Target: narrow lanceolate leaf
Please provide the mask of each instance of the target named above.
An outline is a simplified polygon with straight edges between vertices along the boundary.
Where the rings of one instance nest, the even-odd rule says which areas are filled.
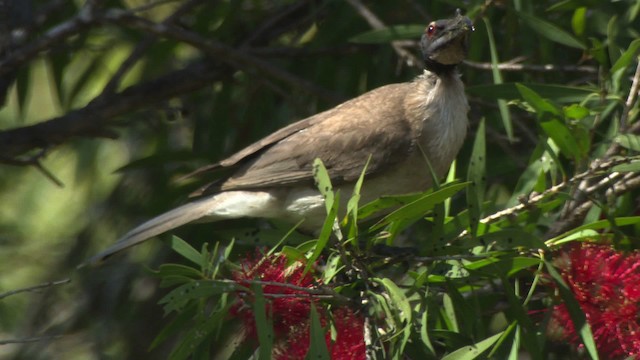
[[[558,103],[578,103],[583,101],[588,97],[598,98],[598,89],[594,87],[581,87],[561,85],[532,83],[525,83],[526,86],[542,96],[553,100]],[[519,98],[519,94],[516,88],[516,83],[505,83],[501,84],[469,85],[466,90],[468,94],[485,99],[502,99],[511,100]]]
[[[531,89],[521,84],[517,84],[516,86],[522,97],[535,111],[541,127],[548,137],[552,139],[566,157],[577,160],[581,158],[583,153],[582,148],[574,136],[574,133],[561,121],[564,115],[562,111],[551,102],[543,98]]]
[[[232,282],[225,282],[217,280],[202,280],[198,281],[195,281],[179,286],[164,297],[159,302],[159,304],[166,304],[164,307],[165,313],[182,310],[191,300],[198,299],[205,299],[212,296],[230,292],[238,289],[238,285]]]
[[[611,169],[612,172],[640,172],[640,161],[632,161],[630,162],[625,164],[621,164],[616,166]]]
[[[631,63],[635,61],[637,53],[640,49],[640,39],[634,39],[630,44],[626,51],[620,56],[611,69],[611,73],[614,73],[621,69],[627,68]]]
[[[331,182],[328,172],[321,159],[315,158],[313,165],[313,175],[316,186],[321,194],[324,196],[327,213],[329,213],[333,206],[334,196],[333,188]]]
[[[519,18],[523,20],[528,26],[541,35],[550,40],[570,47],[586,50],[588,46],[568,32],[552,23],[535,16],[522,12],[516,12]]]
[[[429,311],[429,307],[425,304],[422,310],[422,314],[420,330],[420,336],[426,351],[431,355],[435,357],[435,350],[433,346],[429,337],[429,324],[428,319]],[[429,295],[425,294],[425,297]]]
[[[400,332],[401,337],[398,349],[398,353],[402,354],[407,343],[411,335],[412,327],[412,310],[409,302],[403,291],[391,280],[387,278],[373,280],[384,286],[394,306],[393,306],[391,311],[395,310],[398,311],[394,316],[401,321],[400,322],[403,328],[401,334]]]
[[[311,318],[310,331],[310,341],[309,350],[306,359],[321,360],[330,360],[330,356],[325,339],[325,332],[321,325],[320,319],[316,307],[312,302],[310,314]]]
[[[199,266],[203,266],[203,261],[202,254],[185,241],[180,238],[176,236],[172,236],[170,243],[170,247],[185,258],[191,261]]]
[[[400,208],[385,217],[370,229],[377,230],[395,221],[403,221],[408,224],[422,217],[437,204],[441,203],[469,185],[469,183],[460,183],[443,186],[437,191],[431,192]]]
[[[467,200],[469,208],[471,234],[476,236],[478,228],[478,224],[482,214],[482,204],[484,200],[484,192],[486,180],[485,174],[486,170],[486,152],[484,119],[482,119],[478,128],[468,168],[467,179],[470,185],[466,190]]]
[[[488,36],[492,67],[493,81],[496,84],[502,84],[503,80],[499,69],[498,68],[499,59],[491,24],[489,20],[485,17],[483,17]],[[498,106],[508,139],[512,142],[514,140],[512,122],[506,100],[502,99],[497,99]]]
[[[482,353],[488,349],[499,339],[503,332],[501,332],[488,338],[471,345],[463,347],[453,352],[442,358],[442,360],[472,360],[480,357]]]
[[[615,142],[624,147],[631,150],[640,152],[640,136],[631,134],[619,134],[621,135],[617,135],[614,139]]]
[[[587,224],[585,224],[570,230],[558,236],[553,238],[544,242],[549,246],[554,245],[571,235],[589,229],[594,230],[607,229],[611,227],[612,223],[608,220],[600,220]],[[630,217],[618,217],[614,219],[616,226],[621,226],[634,225],[640,223],[640,216],[634,216]]]
[[[259,343],[259,360],[267,360],[271,359],[274,338],[273,337],[273,327],[271,321],[267,318],[266,305],[267,307],[266,300],[263,293],[261,285],[256,284],[252,284],[251,289],[254,296],[253,308],[255,319]]]
[[[504,293],[506,296],[509,304],[509,308],[508,312],[512,318],[516,320],[519,326],[519,328],[523,333],[520,340],[528,351],[531,359],[538,360],[542,360],[543,356],[540,344],[536,341],[539,335],[535,326],[520,298],[518,284],[514,288],[504,274],[502,277],[502,282],[504,289]]]
[[[569,287],[560,274],[551,263],[545,260],[545,265],[549,274],[557,285],[561,298],[565,304],[577,333],[578,333],[589,355],[595,360],[599,358],[595,344],[592,331],[584,313]]]
[[[181,328],[190,330],[184,335],[184,339],[174,350],[169,357],[170,360],[181,360],[189,358],[216,330],[223,322],[227,314],[228,307],[211,313],[209,317],[203,317],[195,326],[187,327],[185,326]],[[239,332],[242,330],[235,328],[235,332]]]
[[[370,155],[365,165],[353,189],[352,195],[348,202],[347,207],[347,216],[344,220],[351,220],[351,225],[349,231],[349,238],[355,237],[357,234],[358,210],[359,203],[360,197],[360,193],[367,167],[371,159]]]

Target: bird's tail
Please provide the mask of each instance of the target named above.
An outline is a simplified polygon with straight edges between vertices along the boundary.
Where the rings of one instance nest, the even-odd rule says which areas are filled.
[[[105,250],[85,261],[80,267],[98,265],[109,257],[123,250],[136,245],[148,239],[180,226],[200,219],[210,214],[212,208],[216,206],[217,201],[216,197],[209,197],[188,203],[158,216],[147,221],[133,229],[120,238],[117,242]],[[216,219],[208,219],[214,221]]]

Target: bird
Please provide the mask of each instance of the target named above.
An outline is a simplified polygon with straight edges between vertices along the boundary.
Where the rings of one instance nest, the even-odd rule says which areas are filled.
[[[424,63],[424,72],[411,81],[381,86],[330,109],[286,126],[219,162],[196,171],[195,175],[223,168],[231,168],[230,175],[202,188],[195,199],[149,220],[129,231],[110,247],[85,261],[83,265],[98,265],[113,255],[153,237],[191,222],[209,222],[248,217],[283,220],[294,224],[302,221],[300,229],[317,232],[325,221],[326,213],[324,198],[314,185],[313,164],[316,158],[320,158],[326,167],[335,190],[339,190],[345,203],[367,163],[360,201],[365,203],[386,195],[397,195],[426,191],[433,185],[433,175],[444,176],[463,144],[467,133],[469,107],[458,66],[466,57],[470,33],[474,31],[473,22],[458,10],[453,18],[432,21],[425,29],[420,42]]]

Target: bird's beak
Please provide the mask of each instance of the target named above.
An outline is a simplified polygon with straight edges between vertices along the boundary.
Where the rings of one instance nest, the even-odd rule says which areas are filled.
[[[446,20],[441,20],[439,25],[444,25],[437,35],[432,39],[426,50],[425,54],[431,60],[444,65],[449,65],[458,64],[462,62],[466,56],[468,45],[468,41],[469,33],[475,30],[472,21],[467,17],[461,15],[459,11],[454,18]]]

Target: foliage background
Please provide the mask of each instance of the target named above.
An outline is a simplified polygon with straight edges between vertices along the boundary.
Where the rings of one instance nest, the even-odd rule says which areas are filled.
[[[42,337],[38,341],[0,345],[0,358],[162,358],[173,345],[170,341],[148,353],[148,347],[165,322],[158,300],[166,291],[158,289],[158,280],[145,269],[176,258],[160,241],[150,241],[101,269],[80,273],[74,272],[76,265],[140,221],[180,203],[195,185],[179,181],[178,176],[206,163],[216,161],[288,123],[313,114],[383,84],[410,80],[421,71],[416,41],[429,20],[449,17],[457,6],[475,21],[476,31],[472,36],[469,61],[460,68],[471,101],[470,134],[457,162],[458,178],[465,179],[479,120],[486,121],[486,169],[482,169],[485,189],[479,210],[485,216],[518,204],[520,197],[546,189],[589,169],[594,159],[615,155],[631,156],[638,148],[636,137],[615,138],[618,133],[634,134],[638,105],[631,90],[636,62],[635,51],[612,72],[612,68],[628,48],[637,48],[639,1],[454,1],[359,1],[355,0],[245,1],[108,1],[29,0],[0,2],[0,96],[0,273],[1,292],[71,277],[70,283],[0,299],[0,340]],[[624,190],[606,193],[619,178],[569,202],[572,186],[562,190],[558,203],[529,212],[517,221],[519,229],[543,240],[600,219],[610,219],[607,238],[626,250],[639,247],[635,226],[615,227],[615,218],[634,215],[637,210],[634,177],[627,177]],[[228,239],[253,221],[188,226],[175,232],[194,244]],[[496,83],[522,83],[559,106],[564,124],[558,128],[544,128],[549,110],[532,95],[514,86]],[[389,25],[409,25],[403,33],[368,32]],[[452,213],[466,209],[466,199],[453,197]],[[558,129],[570,131],[571,141],[558,138]],[[558,85],[545,88],[534,84]]]

